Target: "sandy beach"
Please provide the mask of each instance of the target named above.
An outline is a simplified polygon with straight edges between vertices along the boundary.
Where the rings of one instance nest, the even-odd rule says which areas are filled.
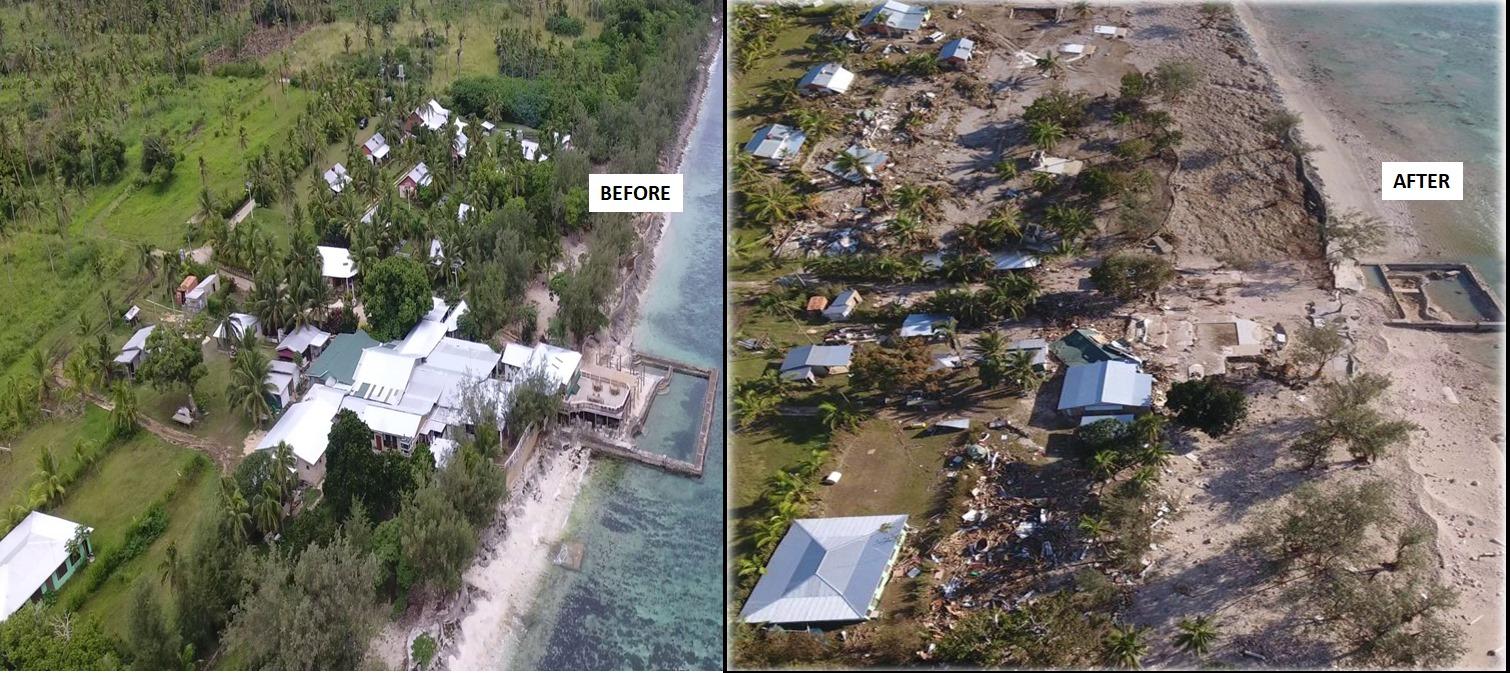
[[[1345,376],[1347,369],[1386,373],[1394,382],[1381,408],[1421,426],[1409,445],[1370,467],[1341,462],[1311,479],[1340,484],[1379,478],[1397,486],[1404,517],[1433,527],[1442,580],[1460,594],[1449,616],[1467,635],[1461,668],[1504,667],[1504,432],[1500,374],[1503,357],[1500,334],[1444,333],[1388,327],[1383,294],[1373,289],[1335,294],[1300,264],[1280,262],[1196,272],[1215,282],[1237,282],[1214,307],[1206,293],[1182,287],[1161,298],[1164,313],[1213,311],[1246,317],[1264,324],[1296,324],[1315,305],[1317,314],[1344,320],[1355,344],[1348,362],[1337,361],[1330,376]],[[1218,441],[1203,436],[1178,449],[1191,459],[1175,461],[1169,469],[1178,516],[1148,558],[1154,565],[1136,595],[1132,615],[1137,623],[1166,629],[1184,615],[1218,611],[1230,638],[1224,659],[1237,664],[1241,650],[1268,657],[1262,665],[1325,666],[1333,655],[1312,640],[1297,637],[1306,624],[1278,595],[1254,593],[1262,582],[1233,546],[1258,512],[1279,501],[1307,477],[1297,472],[1285,448],[1302,430],[1311,402],[1307,393],[1260,381],[1249,391],[1254,405],[1242,430]],[[1196,29],[1195,8],[1166,7],[1133,15],[1133,32],[1161,37],[1134,47],[1136,61],[1149,63],[1176,56],[1197,62],[1216,78],[1207,83],[1227,89],[1242,81],[1240,97],[1259,91],[1301,115],[1303,140],[1318,148],[1309,158],[1332,212],[1359,211],[1382,218],[1392,229],[1388,245],[1366,261],[1409,259],[1430,244],[1404,204],[1378,200],[1379,161],[1385,156],[1326,101],[1326,92],[1309,89],[1246,6],[1237,13],[1248,39],[1212,38],[1213,31]],[[1222,135],[1253,135],[1242,122],[1254,115],[1230,116],[1204,106],[1184,106],[1175,112],[1188,133],[1182,156],[1231,139],[1204,131],[1223,123]],[[1201,167],[1181,166],[1171,228],[1199,231],[1198,217],[1211,193],[1201,188]],[[1183,665],[1189,661],[1168,647],[1158,646],[1148,665]],[[1202,266],[1199,256],[1218,249],[1181,249],[1181,268]]]

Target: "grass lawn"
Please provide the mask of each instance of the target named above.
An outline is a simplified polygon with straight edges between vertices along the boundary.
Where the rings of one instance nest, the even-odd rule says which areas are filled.
[[[949,448],[967,437],[966,433],[920,436],[921,431],[904,429],[897,421],[885,418],[874,418],[867,421],[853,434],[840,438],[841,448],[832,469],[844,473],[838,485],[820,487],[821,515],[826,517],[907,514],[916,526],[928,517],[934,486],[944,467],[944,454]]]
[[[173,426],[222,446],[239,448],[252,428],[251,423],[239,412],[230,408],[226,395],[230,376],[231,360],[229,356],[215,347],[214,340],[201,345],[207,374],[196,386],[196,400],[204,417],[192,428],[179,427],[171,418],[177,409],[187,403],[187,393],[181,386],[159,391],[146,384],[138,384],[137,389],[139,407],[143,413],[165,424]],[[270,360],[275,358],[270,348],[265,351]]]
[[[771,86],[788,85],[795,89],[797,82],[810,67],[817,64],[808,42],[828,21],[823,17],[794,16],[792,26],[778,33],[775,40],[773,56],[761,59],[744,72],[735,74],[735,79],[732,116],[735,125],[730,130],[730,139],[741,144],[748,140],[752,130],[765,123],[779,121],[783,111],[771,108],[766,99]]]
[[[35,480],[37,460],[44,450],[51,450],[62,471],[68,471],[77,463],[73,449],[77,443],[84,441],[102,445],[111,434],[108,413],[90,404],[81,416],[60,418],[38,424],[8,445],[12,450],[8,456],[0,456],[0,506],[7,508],[27,502],[30,487]]]
[[[166,531],[139,557],[123,565],[81,605],[80,612],[95,616],[108,632],[118,637],[124,637],[129,622],[131,599],[137,581],[145,581],[154,586],[162,603],[168,603],[168,588],[159,570],[170,545],[176,544],[180,553],[184,553],[199,522],[212,514],[218,505],[218,484],[212,469],[204,469],[191,481],[181,485],[168,508],[169,522]]]

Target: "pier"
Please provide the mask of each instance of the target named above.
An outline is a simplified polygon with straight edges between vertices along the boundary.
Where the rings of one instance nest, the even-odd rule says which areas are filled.
[[[677,474],[698,478],[702,477],[718,396],[719,373],[717,369],[702,367],[666,358],[636,352],[633,359],[634,365],[665,373],[655,387],[655,395],[663,394],[668,390],[671,376],[679,373],[707,380],[707,387],[701,407],[701,415],[692,460],[683,460],[637,448],[631,438],[620,435],[609,436],[584,426],[577,427],[574,433],[575,439],[594,453],[636,462]]]

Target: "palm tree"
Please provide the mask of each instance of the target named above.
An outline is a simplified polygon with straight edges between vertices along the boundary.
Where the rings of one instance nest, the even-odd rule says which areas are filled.
[[[227,524],[233,537],[242,542],[246,542],[250,537],[252,521],[252,514],[247,502],[233,479],[229,475],[221,479],[222,503]]]
[[[1119,459],[1115,451],[1108,449],[1104,449],[1095,453],[1091,459],[1092,474],[1097,480],[1104,481],[1108,480],[1120,470]]]
[[[817,141],[838,129],[838,118],[832,111],[825,108],[808,107],[795,110],[792,114],[793,120],[799,129],[812,141]]]
[[[134,390],[123,382],[119,382],[115,385],[112,395],[112,406],[110,415],[112,428],[116,436],[124,437],[134,433],[138,427],[139,420],[136,395]]]
[[[291,446],[281,440],[274,450],[272,465],[278,480],[282,497],[285,501],[294,488],[294,481],[297,477],[295,470],[296,465]]]
[[[1001,358],[1007,352],[1008,342],[1000,331],[992,329],[984,332],[970,344],[968,351],[978,359],[983,361]]]
[[[926,220],[937,212],[940,190],[935,186],[923,186],[912,184],[904,184],[893,191],[893,197],[898,208],[901,212],[911,214]]]
[[[34,379],[34,389],[38,406],[45,405],[51,398],[55,383],[48,366],[48,359],[42,348],[36,348],[31,351],[29,363]]]
[[[1044,216],[1046,225],[1066,239],[1079,239],[1094,228],[1094,219],[1090,212],[1084,208],[1055,204],[1046,208]]]
[[[863,419],[863,414],[857,406],[847,401],[837,402],[831,400],[821,403],[818,407],[819,415],[825,427],[831,431],[852,430],[857,429]]]
[[[1064,128],[1056,122],[1045,120],[1041,120],[1030,123],[1028,130],[1030,141],[1041,150],[1047,151],[1051,150],[1067,136]]]
[[[1072,4],[1071,9],[1073,14],[1082,22],[1088,21],[1094,14],[1089,2],[1081,0]]]
[[[270,361],[257,347],[241,347],[233,360],[230,379],[227,389],[227,401],[231,407],[239,409],[258,428],[271,417],[272,411],[268,397],[272,390],[272,385],[267,379],[270,369]]]
[[[783,224],[794,218],[804,207],[804,201],[791,187],[778,180],[768,180],[759,186],[746,191],[744,195],[744,214],[754,221],[766,225]]]
[[[1106,664],[1132,669],[1140,669],[1140,660],[1148,653],[1148,646],[1145,641],[1147,629],[1129,625],[1125,626],[1113,624],[1104,642]]]
[[[870,168],[865,162],[863,155],[846,150],[834,158],[835,171],[840,175],[846,176],[853,173],[863,178],[870,177]]]
[[[37,481],[33,487],[32,496],[46,506],[55,502],[66,494],[66,488],[57,463],[50,448],[46,448],[38,455],[37,464]]]
[[[283,517],[282,500],[282,493],[277,479],[268,479],[263,485],[261,493],[254,508],[255,517],[259,527],[265,536],[270,536],[278,531]]]
[[[1055,78],[1064,71],[1064,63],[1051,51],[1036,59],[1034,65],[1043,76],[1049,78]]]
[[[157,268],[158,258],[154,249],[149,243],[143,242],[139,242],[136,247],[138,255],[138,263],[141,271],[145,273],[150,277],[154,274]]]
[[[1209,615],[1201,615],[1196,617],[1185,617],[1179,621],[1177,627],[1180,632],[1175,638],[1176,645],[1183,651],[1202,656],[1207,653],[1218,636],[1217,621]]]
[[[1007,354],[1003,362],[1003,377],[1025,393],[1036,388],[1043,379],[1042,374],[1038,371],[1033,362],[1033,352],[1028,350],[1017,350]]]
[[[890,222],[888,226],[889,232],[897,238],[899,242],[908,247],[925,243],[928,236],[927,232],[916,218],[904,215],[899,215]]]

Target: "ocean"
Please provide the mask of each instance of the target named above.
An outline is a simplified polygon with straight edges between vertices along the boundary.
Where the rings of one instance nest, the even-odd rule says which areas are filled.
[[[586,554],[580,573],[553,566],[544,578],[525,633],[512,660],[497,665],[517,669],[692,669],[715,670],[723,667],[724,439],[722,435],[724,404],[719,401],[702,478],[695,480],[616,460],[600,460],[580,494],[568,525],[568,536],[585,542]],[[670,217],[653,276],[640,305],[641,316],[633,342],[648,353],[710,367],[722,367],[724,344],[723,56],[718,57],[684,158],[684,212]],[[677,375],[667,393],[656,399],[638,446],[682,459],[691,455],[707,382]]]
[[[1359,123],[1362,134],[1403,161],[1462,161],[1465,165],[1465,199],[1460,202],[1414,202],[1411,212],[1421,224],[1426,258],[1471,262],[1503,297],[1505,292],[1503,213],[1505,172],[1499,98],[1503,73],[1501,21],[1502,4],[1338,4],[1254,4],[1254,14],[1269,28],[1268,34],[1304,66],[1296,73],[1309,82],[1323,86],[1330,101]]]

